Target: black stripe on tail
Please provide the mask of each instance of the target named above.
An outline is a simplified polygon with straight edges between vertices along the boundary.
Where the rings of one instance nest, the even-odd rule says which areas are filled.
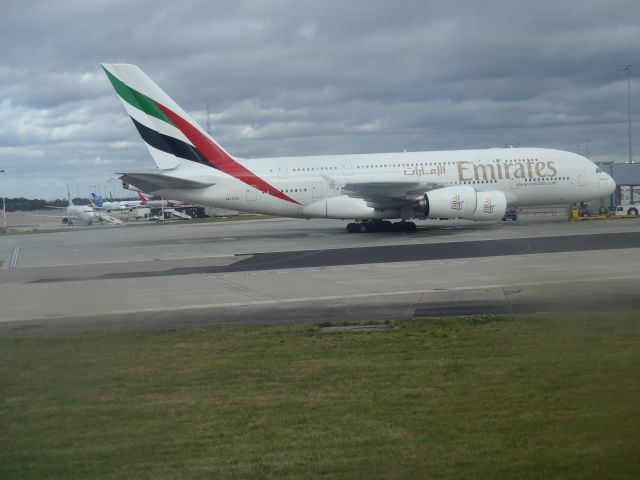
[[[157,149],[183,159],[193,161],[211,167],[216,168],[193,146],[181,140],[160,133],[144,125],[137,121],[132,117],[130,117],[143,140],[149,145]]]

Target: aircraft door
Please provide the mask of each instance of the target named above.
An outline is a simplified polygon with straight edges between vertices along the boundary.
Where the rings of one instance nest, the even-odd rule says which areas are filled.
[[[312,186],[312,198],[322,198],[322,191],[323,187],[322,183],[313,183]]]
[[[583,169],[578,169],[577,173],[578,179],[578,185],[581,186],[586,186],[586,179],[585,170]]]
[[[286,163],[285,162],[281,162],[277,164],[277,169],[278,177],[280,178],[284,178],[288,177],[288,168]]]
[[[352,165],[350,160],[343,160],[341,163],[341,171],[343,175],[352,175],[353,170],[352,169]]]

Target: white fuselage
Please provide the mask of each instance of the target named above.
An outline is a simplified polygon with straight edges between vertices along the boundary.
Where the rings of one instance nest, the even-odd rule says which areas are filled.
[[[196,165],[171,171],[170,176],[215,183],[215,185],[193,189],[164,189],[152,193],[165,197],[242,211],[293,217],[354,218],[347,209],[344,213],[318,214],[313,205],[326,200],[344,198],[346,202],[352,201],[344,185],[378,185],[413,182],[417,185],[425,185],[423,193],[434,189],[455,186],[469,186],[478,191],[498,191],[504,193],[509,206],[546,205],[584,201],[607,196],[615,189],[615,182],[591,161],[577,154],[560,150],[533,148],[493,148],[495,149],[295,157],[248,160],[235,160],[298,203],[289,202],[251,186],[251,180],[242,181],[206,166]],[[415,194],[415,201],[419,200],[421,195]],[[418,211],[413,217],[421,217]]]
[[[81,221],[89,224],[93,222],[95,218],[95,212],[91,206],[85,205],[71,205],[67,207],[67,218],[73,221]]]
[[[138,200],[133,200],[129,201],[127,200],[125,201],[105,201],[101,204],[99,208],[104,210],[111,211],[126,211],[138,207],[144,203]]]

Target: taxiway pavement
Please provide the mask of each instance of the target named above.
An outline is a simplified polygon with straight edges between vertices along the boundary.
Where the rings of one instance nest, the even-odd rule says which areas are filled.
[[[0,332],[46,332],[109,329],[167,328],[219,324],[377,320],[426,315],[468,314],[572,308],[601,308],[605,313],[619,306],[636,306],[640,236],[640,220],[576,222],[556,221],[522,221],[493,224],[427,221],[413,234],[382,233],[368,234],[346,234],[343,221],[275,219],[264,221],[87,228],[54,233],[0,236]]]

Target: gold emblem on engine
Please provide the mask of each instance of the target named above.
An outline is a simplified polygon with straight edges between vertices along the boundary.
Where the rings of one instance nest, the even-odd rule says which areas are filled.
[[[451,199],[451,208],[455,210],[461,210],[464,202],[459,194],[455,194]]]
[[[490,199],[486,199],[483,206],[483,212],[485,213],[492,214],[494,211],[495,205]]]

